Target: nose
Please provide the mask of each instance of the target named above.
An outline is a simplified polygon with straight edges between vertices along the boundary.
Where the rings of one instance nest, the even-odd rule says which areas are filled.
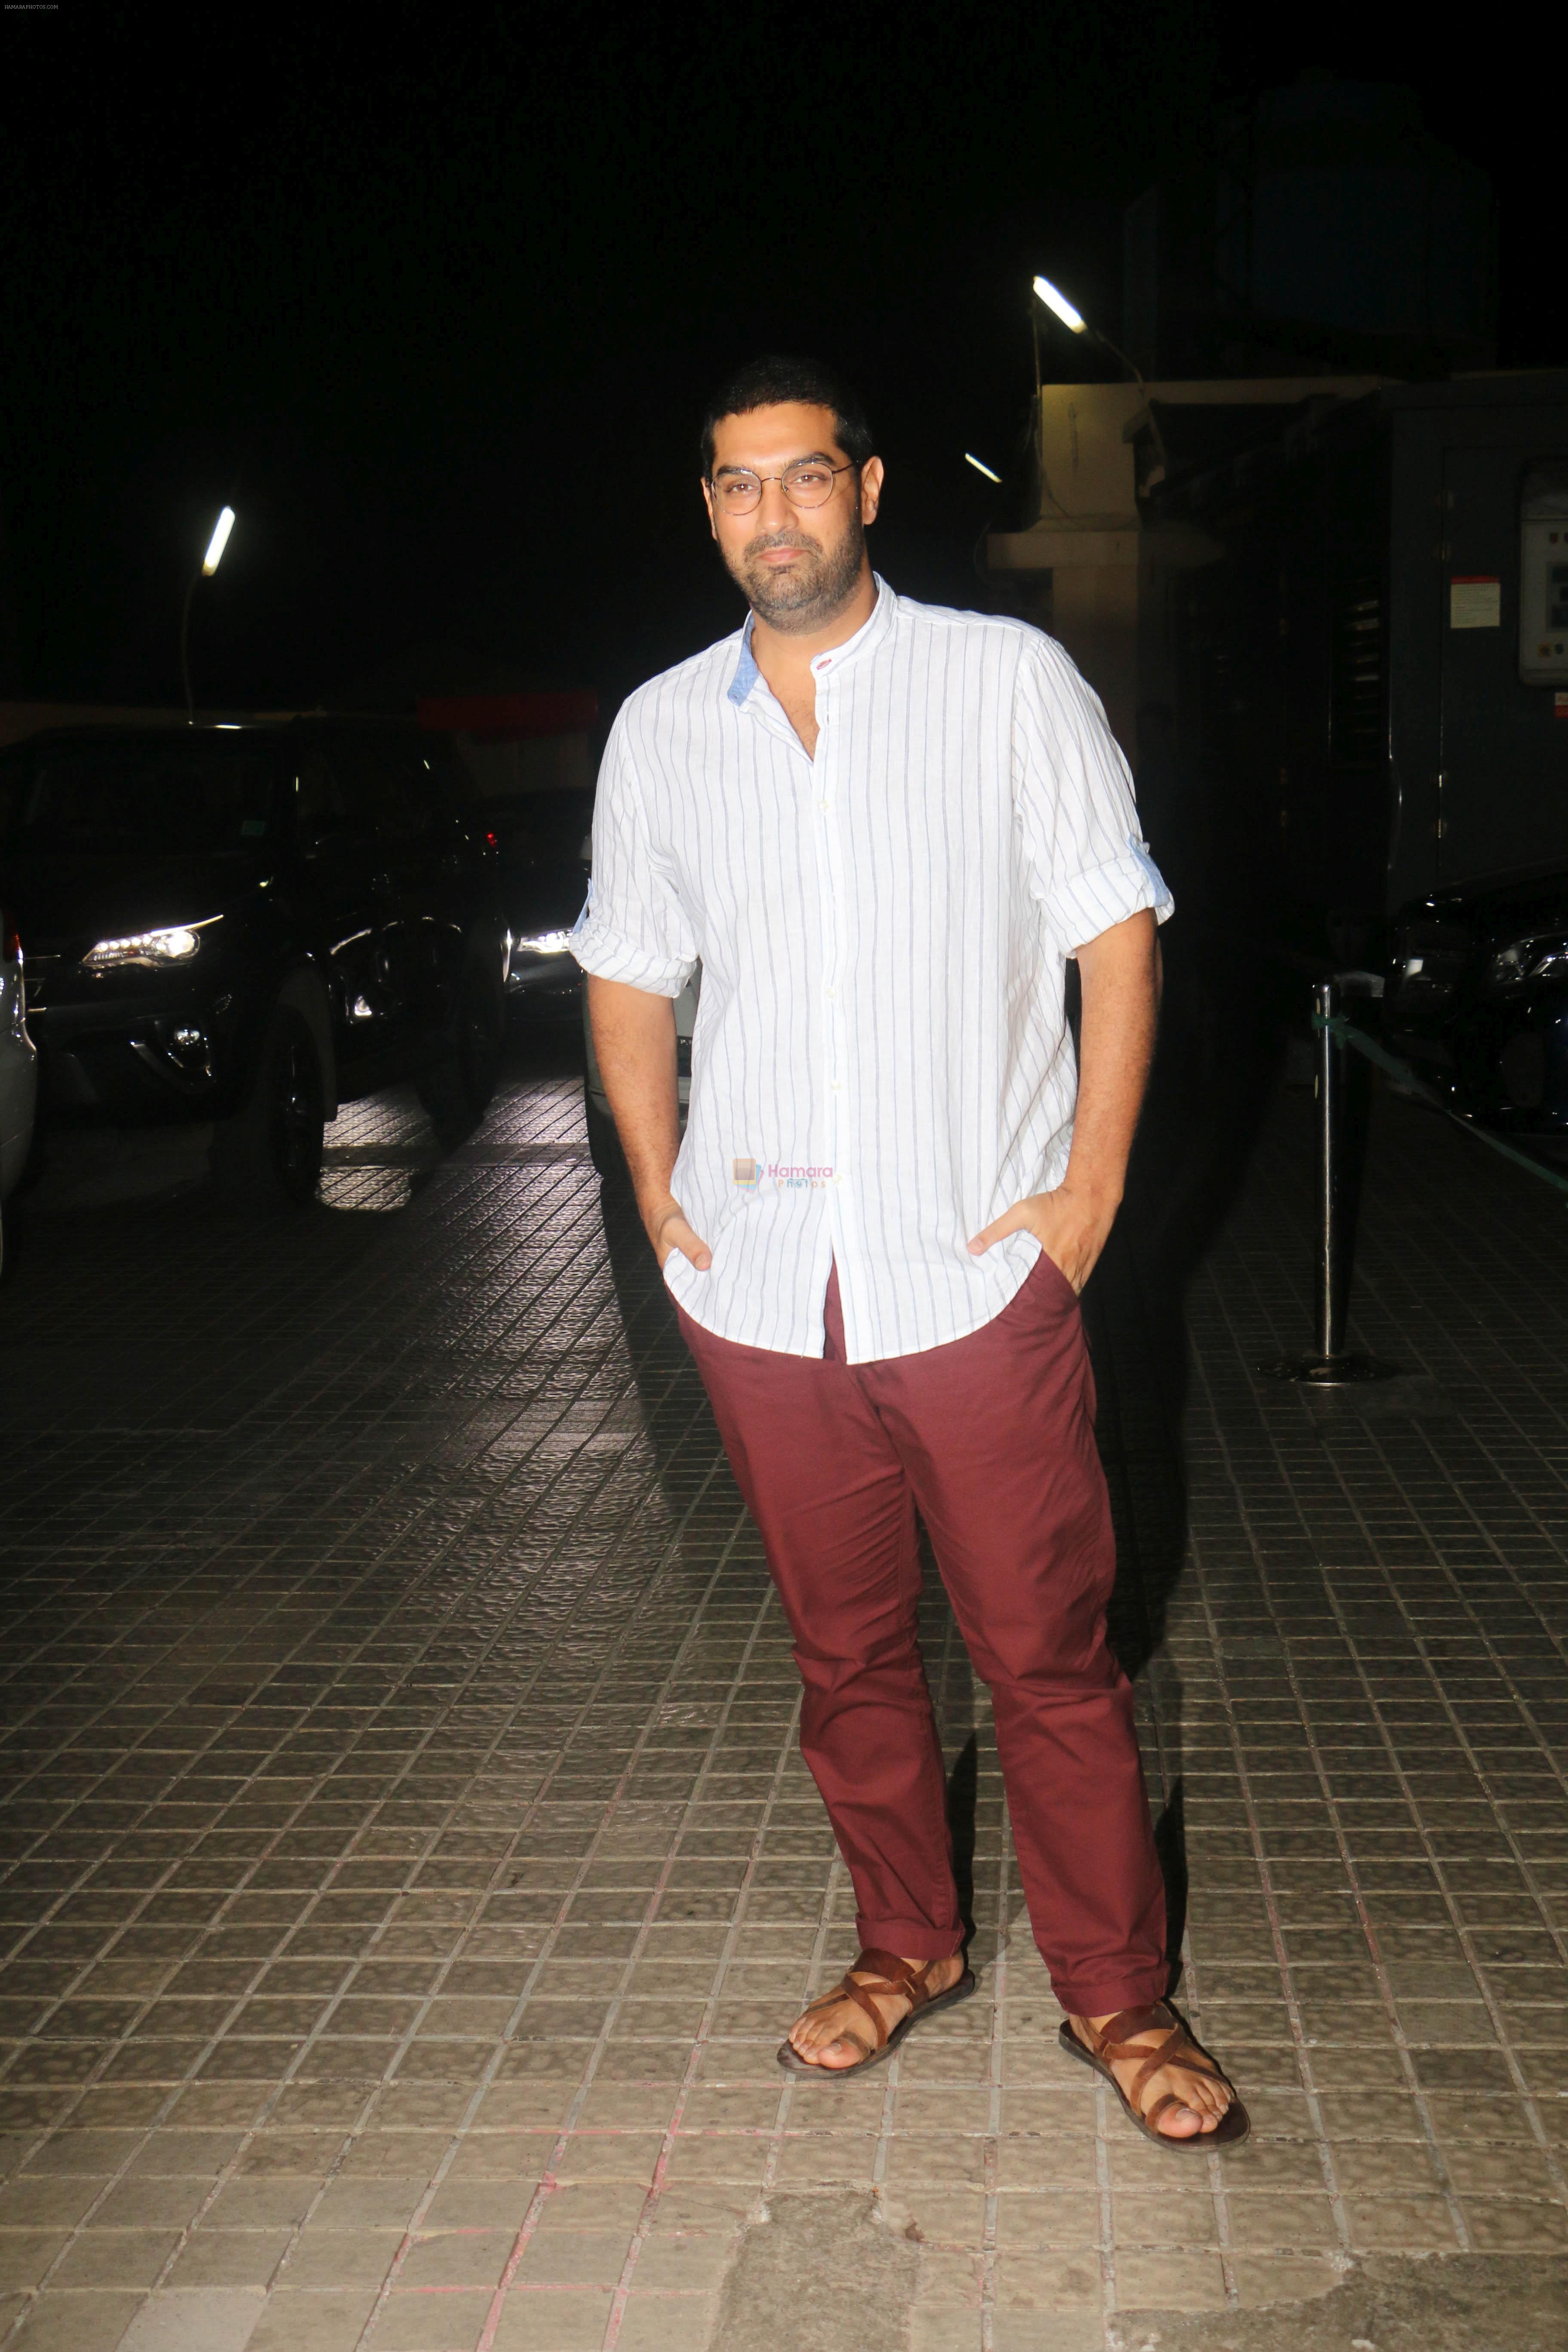
[[[753,519],[753,526],[757,530],[770,531],[791,526],[795,520],[795,509],[785,496],[781,479],[773,478],[763,482],[761,499]]]

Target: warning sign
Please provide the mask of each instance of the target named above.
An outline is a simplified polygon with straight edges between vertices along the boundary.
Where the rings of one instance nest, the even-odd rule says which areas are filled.
[[[1500,600],[1500,579],[1496,576],[1476,575],[1453,575],[1450,579],[1450,627],[1456,629],[1499,628],[1501,625]]]

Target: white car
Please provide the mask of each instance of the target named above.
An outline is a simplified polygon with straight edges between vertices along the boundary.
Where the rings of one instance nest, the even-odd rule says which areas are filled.
[[[22,945],[10,917],[0,911],[0,1266],[4,1261],[3,1202],[21,1177],[31,1147],[37,1091],[37,1054],[26,1027]]]

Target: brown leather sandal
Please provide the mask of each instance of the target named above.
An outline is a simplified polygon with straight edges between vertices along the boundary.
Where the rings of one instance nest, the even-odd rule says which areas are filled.
[[[934,1994],[926,1990],[926,1980],[936,1961],[914,1965],[888,1951],[869,1948],[859,1954],[852,1968],[834,1989],[809,2004],[803,2015],[846,1999],[857,2003],[869,2020],[876,2041],[868,2043],[859,2034],[846,2031],[837,2037],[865,2050],[865,2057],[846,2067],[831,2067],[802,2059],[787,2038],[776,2053],[779,2065],[793,2074],[836,2081],[856,2076],[888,2059],[914,2025],[946,2007],[971,1997],[976,1989],[976,1978],[967,1967],[952,1986]],[[889,2031],[874,2001],[877,1994],[909,1997],[911,2009]],[[852,1981],[855,1971],[871,1975],[871,1981],[863,1985]]]
[[[1181,2152],[1205,2153],[1238,2145],[1249,2136],[1249,2117],[1226,2074],[1192,2037],[1183,2019],[1164,2002],[1119,2012],[1094,2034],[1092,2048],[1085,2043],[1068,2020],[1060,2028],[1061,2045],[1067,2053],[1102,2076],[1116,2093],[1128,2117],[1145,2137],[1163,2147]],[[1187,2104],[1173,2092],[1163,2093],[1145,2112],[1137,2104],[1147,2084],[1164,2066],[1220,2081],[1231,2093],[1231,2104],[1214,2129],[1179,2137],[1162,2133],[1157,2127],[1159,2116],[1169,2107]],[[1115,2077],[1111,2062],[1142,2061],[1129,2095]],[[1151,2047],[1134,2042],[1131,2037],[1152,2029],[1166,2029],[1164,2040]]]

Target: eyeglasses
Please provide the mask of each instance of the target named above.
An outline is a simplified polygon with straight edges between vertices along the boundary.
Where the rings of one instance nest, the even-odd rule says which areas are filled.
[[[745,515],[759,507],[766,482],[778,480],[790,504],[804,509],[821,507],[831,498],[836,476],[857,467],[851,463],[833,467],[824,460],[811,459],[794,464],[776,476],[760,477],[747,469],[726,473],[710,485],[717,507],[729,515]]]

